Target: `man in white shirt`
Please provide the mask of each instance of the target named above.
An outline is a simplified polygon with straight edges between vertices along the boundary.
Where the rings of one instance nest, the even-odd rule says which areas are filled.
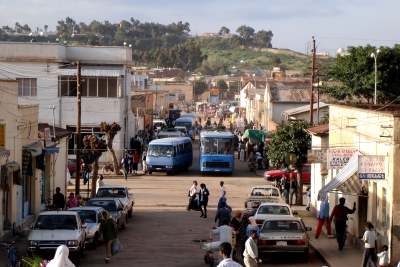
[[[257,267],[258,265],[258,250],[257,245],[255,241],[256,238],[257,240],[257,231],[255,230],[251,230],[250,232],[250,236],[245,243],[245,249],[243,254],[244,258],[244,263],[246,267]]]
[[[229,226],[229,221],[225,221],[223,225],[219,226],[218,228],[214,228],[212,231],[213,234],[219,234],[219,240],[206,243],[202,244],[202,249],[209,251],[217,251],[219,247],[222,243],[226,242],[230,244],[232,243],[232,237],[233,231],[232,227]]]
[[[221,208],[221,203],[224,202],[226,203],[226,190],[224,186],[224,182],[222,181],[220,181],[220,200],[219,198],[217,209]]]
[[[242,267],[242,265],[232,260],[232,259],[230,256],[232,252],[232,247],[230,243],[226,242],[224,242],[219,246],[220,252],[221,257],[222,255],[223,260],[221,261],[217,267]]]
[[[195,201],[196,197],[197,192],[198,194],[197,186],[198,184],[196,180],[194,180],[192,185],[190,189],[189,190],[188,194],[189,198],[189,202],[187,208],[188,212],[189,211],[192,209],[196,209]]]

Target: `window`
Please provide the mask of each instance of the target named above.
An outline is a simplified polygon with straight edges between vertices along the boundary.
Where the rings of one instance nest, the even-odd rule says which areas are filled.
[[[37,79],[35,78],[19,78],[15,79],[18,81],[18,96],[37,96]]]
[[[118,97],[118,85],[119,83],[118,78],[108,77],[82,77],[81,82],[81,97]],[[77,82],[76,77],[72,76],[59,76],[59,96],[77,96]],[[22,86],[21,91],[22,93]]]

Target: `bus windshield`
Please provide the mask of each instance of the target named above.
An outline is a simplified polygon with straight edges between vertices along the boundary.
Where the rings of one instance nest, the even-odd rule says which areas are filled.
[[[174,147],[171,145],[150,145],[148,151],[147,156],[160,157],[173,157],[174,153]]]
[[[208,138],[203,138],[201,141],[201,153],[204,154],[233,154],[233,139],[231,138],[211,137],[206,137]]]

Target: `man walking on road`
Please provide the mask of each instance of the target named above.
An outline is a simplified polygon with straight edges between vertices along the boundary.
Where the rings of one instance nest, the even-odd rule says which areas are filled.
[[[223,260],[221,261],[217,267],[243,267],[240,264],[232,260],[232,258],[230,256],[232,252],[232,247],[230,243],[226,242],[225,242],[221,244],[219,248],[220,250],[220,255],[222,256]]]
[[[224,186],[224,182],[222,181],[220,181],[220,198],[218,202],[218,209],[221,208],[221,203],[224,202],[226,203],[226,190]]]
[[[221,226],[226,221],[230,222],[231,216],[231,210],[226,207],[226,203],[224,202],[221,203],[221,208],[219,208],[216,214],[215,219],[215,221],[216,223],[218,219],[218,226]]]
[[[197,186],[198,184],[196,180],[195,181],[194,179],[193,184],[189,190],[188,194],[189,198],[189,202],[187,208],[188,212],[189,211],[192,209],[196,209],[195,201],[197,192]]]
[[[335,216],[335,220],[336,238],[338,243],[339,249],[340,250],[342,250],[345,242],[346,221],[348,220],[347,214],[353,214],[356,210],[356,204],[354,201],[353,209],[349,209],[348,207],[344,206],[346,198],[342,197],[339,200],[339,204],[335,206],[330,216],[330,222],[332,222],[332,220]]]
[[[247,240],[245,244],[245,249],[243,254],[244,258],[244,263],[246,267],[257,267],[258,265],[258,250],[257,245],[255,241],[256,238],[257,240],[257,231],[255,230],[251,230],[250,236]]]

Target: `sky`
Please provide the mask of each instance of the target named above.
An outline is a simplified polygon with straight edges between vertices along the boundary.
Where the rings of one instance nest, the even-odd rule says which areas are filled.
[[[50,31],[55,31],[57,22],[70,16],[76,23],[83,22],[87,24],[94,20],[102,22],[118,23],[122,20],[129,20],[133,18],[143,23],[150,22],[164,24],[176,23],[180,21],[189,23],[192,35],[207,33],[217,33],[223,26],[228,28],[231,33],[236,33],[236,29],[243,25],[251,27],[256,31],[264,30],[273,32],[272,44],[274,48],[288,49],[307,54],[311,51],[313,35],[316,40],[316,52],[327,52],[334,56],[339,47],[345,49],[349,46],[364,46],[368,44],[377,47],[383,46],[390,47],[400,43],[400,0],[253,0],[249,1],[239,0],[96,0],[0,0],[0,26],[7,26],[14,27],[16,21],[22,25],[28,24],[32,30],[48,25]]]

